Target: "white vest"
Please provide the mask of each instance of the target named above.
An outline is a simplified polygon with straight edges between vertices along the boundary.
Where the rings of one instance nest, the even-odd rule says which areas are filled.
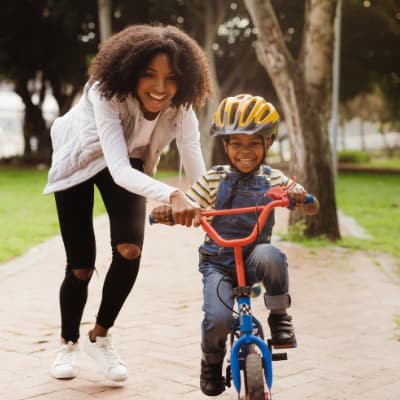
[[[89,98],[90,86],[88,82],[84,88],[83,94],[77,104],[68,112],[54,121],[51,130],[51,137],[53,148],[52,163],[48,177],[48,182],[44,190],[45,194],[69,188],[90,178],[107,166],[104,158],[100,141],[97,130],[93,106]],[[143,157],[145,174],[153,177],[162,151],[173,139],[177,139],[179,151],[185,141],[183,135],[189,137],[192,142],[198,133],[198,121],[193,109],[175,108],[169,107],[162,111],[151,136],[150,142],[145,151]],[[139,121],[141,114],[140,106],[137,100],[130,95],[124,100],[119,102],[115,97],[110,102],[118,111],[124,136],[128,148],[133,139],[133,132]],[[187,160],[183,157],[184,166],[190,181],[196,179],[204,167],[203,159]],[[189,132],[183,132],[183,119],[188,122],[185,128]],[[193,163],[202,164],[199,168]]]

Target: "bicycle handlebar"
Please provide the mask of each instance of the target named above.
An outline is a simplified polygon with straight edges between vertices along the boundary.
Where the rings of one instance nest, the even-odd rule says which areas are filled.
[[[230,247],[245,246],[256,240],[257,236],[262,229],[272,209],[276,207],[289,207],[292,201],[285,192],[279,193],[278,194],[274,192],[270,197],[274,199],[266,205],[242,208],[222,210],[208,210],[201,213],[201,224],[203,228],[215,242],[224,247]],[[206,217],[211,216],[256,212],[257,211],[261,211],[261,212],[255,225],[252,232],[246,238],[232,239],[224,239],[217,233],[206,219]],[[314,198],[313,195],[308,194],[304,203],[305,204],[312,203]]]
[[[258,234],[262,229],[272,209],[276,207],[285,207],[292,208],[294,204],[292,199],[287,194],[285,189],[281,187],[274,187],[264,195],[273,199],[273,200],[266,205],[222,210],[207,210],[201,212],[201,224],[203,228],[213,240],[222,246],[227,247],[245,246],[256,240]],[[255,212],[257,211],[261,211],[253,230],[250,235],[244,238],[236,239],[223,239],[211,226],[205,218],[211,216],[226,215]],[[312,194],[307,194],[304,204],[312,203],[314,198]],[[149,224],[159,223],[153,219],[151,215],[149,215]],[[174,222],[172,213],[170,217],[170,222]]]

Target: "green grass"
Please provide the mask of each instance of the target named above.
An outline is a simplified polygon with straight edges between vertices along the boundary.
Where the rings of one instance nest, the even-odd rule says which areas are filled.
[[[30,247],[34,246],[59,233],[58,223],[53,195],[43,195],[42,192],[47,180],[47,171],[25,168],[8,167],[0,166],[0,219],[1,223],[0,234],[0,263],[4,262],[27,251]],[[105,212],[99,193],[96,189],[94,213],[97,216]],[[156,175],[161,179],[176,175],[175,171],[162,171]]]
[[[353,217],[364,228],[366,232],[372,236],[372,240],[347,240],[349,244],[357,245],[363,248],[381,251],[391,254],[397,258],[400,259],[400,185],[400,175],[377,175],[361,174],[353,175],[345,174],[339,176],[337,180],[337,206],[346,214]]]
[[[42,192],[47,180],[47,171],[41,171],[34,169],[17,168],[7,167],[0,167],[0,186],[1,190],[0,201],[0,219],[1,223],[0,236],[0,262],[3,262],[16,256],[21,254],[31,247],[59,233],[58,224],[53,195],[43,195]],[[104,211],[101,201],[95,200],[95,214],[98,215]],[[96,192],[96,198],[100,197]]]
[[[400,263],[400,244],[398,239],[400,235],[400,175],[359,174],[344,174],[339,176],[336,183],[337,207],[347,215],[353,217],[360,226],[364,228],[365,232],[370,235],[372,239],[364,239],[347,236],[336,242],[335,245],[354,250],[377,251],[392,254]],[[323,246],[332,246],[331,242],[324,238],[306,238],[303,233],[305,226],[303,221],[290,228],[287,234],[282,235],[283,239],[299,243],[313,249]]]

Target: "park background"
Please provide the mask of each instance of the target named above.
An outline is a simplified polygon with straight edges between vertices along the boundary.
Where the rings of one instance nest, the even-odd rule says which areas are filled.
[[[398,177],[400,146],[400,48],[400,0],[380,2],[365,0],[283,1],[221,1],[172,0],[135,2],[122,0],[50,1],[17,0],[4,4],[0,19],[0,150],[2,185],[2,260],[18,255],[32,245],[56,233],[56,222],[47,211],[55,209],[50,198],[42,200],[39,195],[51,159],[50,126],[56,116],[65,114],[78,98],[87,78],[87,68],[100,43],[115,32],[132,23],[174,24],[191,34],[203,48],[211,68],[215,93],[202,110],[196,110],[199,118],[203,151],[207,166],[225,161],[220,142],[208,136],[213,111],[221,98],[233,94],[248,92],[263,96],[277,105],[282,119],[279,136],[268,157],[268,162],[295,177],[319,198],[322,212],[314,218],[305,218],[296,212],[291,214],[289,223],[293,231],[312,239],[336,242],[342,240],[338,220],[338,212],[350,213],[373,236],[385,237],[388,242],[377,247],[396,255],[400,250],[394,238],[400,236],[394,217],[399,212]],[[180,164],[176,148],[173,142],[162,156],[159,170],[175,174]],[[28,209],[39,219],[29,224]],[[17,224],[20,218],[26,223],[24,229]],[[15,197],[15,190],[27,190]],[[34,209],[45,206],[42,214]],[[101,213],[103,208],[99,203],[96,212]],[[27,235],[27,225],[34,227]],[[362,199],[354,201],[362,192]]]
[[[290,257],[295,304],[293,308],[301,344],[287,364],[277,366],[276,399],[397,399],[400,394],[398,368],[400,337],[399,287],[400,283],[400,133],[400,45],[400,4],[399,0],[241,1],[201,0],[130,1],[126,0],[16,0],[3,4],[0,20],[0,267],[2,301],[1,358],[6,361],[0,375],[1,399],[108,398],[166,398],[198,399],[198,329],[201,295],[194,259],[200,232],[156,229],[149,232],[141,278],[116,330],[116,339],[134,373],[125,389],[113,388],[99,380],[90,366],[83,363],[83,375],[75,382],[54,382],[47,374],[58,334],[57,316],[56,291],[64,269],[53,196],[42,196],[50,160],[49,129],[54,118],[65,113],[77,98],[87,77],[87,67],[102,39],[132,23],[173,23],[191,34],[204,48],[213,71],[216,94],[204,110],[198,110],[207,165],[223,160],[220,148],[207,135],[214,104],[227,95],[245,91],[265,96],[278,106],[282,119],[280,138],[267,161],[300,179],[318,197],[328,192],[335,202],[324,199],[320,214],[332,219],[319,221],[318,231],[306,236],[308,221],[299,220],[288,228],[280,221],[275,232],[280,245]],[[99,274],[107,269],[107,230],[101,201],[97,197],[95,211],[102,234],[99,239]],[[157,177],[175,183],[179,161],[173,144],[163,156]],[[289,110],[283,89],[293,82],[298,115]],[[308,144],[323,137],[328,147],[311,152]],[[271,60],[283,60],[288,70],[280,73],[271,68]],[[300,119],[307,114],[320,120],[311,130]],[[91,323],[95,310],[91,303],[84,323]],[[300,163],[296,152],[305,152],[309,166]],[[184,357],[174,350],[176,343],[184,343]],[[317,53],[320,57],[314,65],[315,75],[307,70]],[[272,56],[263,60],[258,49],[262,46]],[[309,82],[319,76],[316,94]],[[299,136],[304,145],[298,149],[292,144]],[[90,290],[100,292],[98,278]],[[234,398],[230,390],[222,398]],[[170,274],[169,266],[180,273]],[[296,125],[286,122],[301,121]]]

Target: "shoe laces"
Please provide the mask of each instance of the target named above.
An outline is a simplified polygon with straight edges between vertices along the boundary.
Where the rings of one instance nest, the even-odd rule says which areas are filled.
[[[68,342],[67,344],[64,343],[58,348],[57,353],[57,364],[70,364],[73,362],[76,355],[77,347],[77,345],[72,342]]]
[[[112,367],[119,366],[117,365],[123,364],[119,356],[112,343],[110,335],[106,337],[102,338],[97,337],[96,343],[99,349],[102,353],[110,365]]]

